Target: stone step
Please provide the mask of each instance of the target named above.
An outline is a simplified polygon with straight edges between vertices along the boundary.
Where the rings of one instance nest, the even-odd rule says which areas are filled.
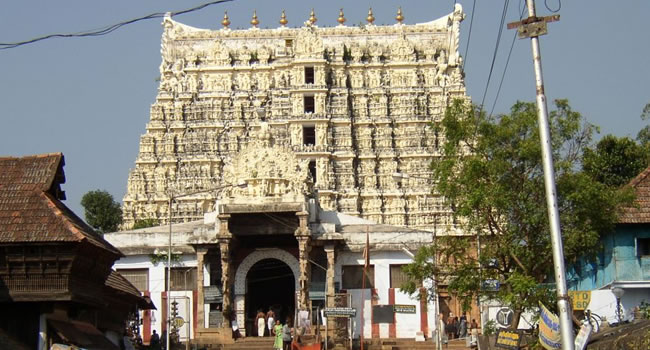
[[[274,338],[272,337],[249,337],[247,338],[239,339],[233,344],[227,344],[223,346],[223,350],[252,350],[256,349],[261,350],[267,349],[271,350],[273,348]]]

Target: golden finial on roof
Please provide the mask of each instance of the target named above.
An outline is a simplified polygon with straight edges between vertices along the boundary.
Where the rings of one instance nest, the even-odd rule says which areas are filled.
[[[402,13],[401,7],[398,8],[397,16],[394,18],[399,22],[397,23],[402,24],[402,22],[404,19],[404,17]]]
[[[341,25],[342,25],[346,22],[346,18],[345,20],[343,9],[341,7],[339,14],[339,18],[338,16],[337,22]]]
[[[368,15],[366,19],[369,24],[373,24],[374,20],[375,22],[375,17],[373,15],[372,8],[369,8]]]
[[[259,23],[259,22],[258,18],[256,14],[256,10],[254,10],[254,13],[251,21],[250,22],[253,27],[256,28]]]
[[[314,9],[312,7],[309,19],[309,21],[313,26],[317,21],[317,19],[315,15]]]
[[[283,27],[285,27],[288,22],[288,20],[286,18],[285,10],[283,9],[281,14],[281,18],[279,22],[282,26]]]
[[[224,28],[228,28],[231,23],[227,14],[227,11],[224,11],[224,16],[222,21],[221,22]]]

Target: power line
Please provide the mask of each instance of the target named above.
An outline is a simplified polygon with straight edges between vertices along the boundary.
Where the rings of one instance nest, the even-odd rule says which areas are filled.
[[[547,0],[544,0],[544,4],[547,9],[548,10],[553,13],[556,13],[560,11],[562,7],[562,5],[561,0],[558,0],[558,6],[556,10],[551,9],[548,5],[547,2]]]
[[[489,86],[494,67],[497,55],[501,37],[507,11],[509,0],[505,0],[500,23],[496,42],[489,73],[481,103],[480,108],[483,109],[483,107]]]
[[[124,26],[145,20],[164,17],[166,13],[158,12],[141,17],[121,22],[94,30],[85,31],[74,33],[63,33],[51,34],[23,41],[11,43],[0,43],[0,50],[9,49],[54,38],[88,37],[99,36],[108,34]],[[200,10],[211,5],[233,1],[235,0],[216,0],[188,9],[175,12],[170,12],[171,17],[172,16],[180,15]]]
[[[473,1],[473,2],[471,18],[470,19],[470,24],[468,33],[468,37],[465,51],[463,63],[463,67],[464,67],[467,61],[468,57],[468,51],[470,43],[471,37],[472,32],[473,22],[475,11],[476,0]]]
[[[507,70],[511,56],[511,55],[517,35],[517,32],[515,32],[512,40],[511,45],[505,65],[501,79],[499,85],[494,102],[489,114],[491,116],[497,103],[500,93],[502,86]],[[526,10],[526,7],[524,7],[520,15],[520,22],[523,18],[524,14]]]

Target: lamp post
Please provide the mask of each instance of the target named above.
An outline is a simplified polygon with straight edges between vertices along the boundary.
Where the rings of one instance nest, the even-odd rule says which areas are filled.
[[[621,299],[625,292],[623,288],[617,287],[615,287],[611,289],[612,292],[616,298],[616,313],[618,324],[620,325],[623,320],[623,312],[621,303]]]
[[[173,195],[169,192],[168,209],[168,221],[169,231],[168,242],[167,271],[166,286],[165,290],[167,298],[166,327],[166,345],[167,349],[171,348],[170,340],[171,312],[171,297],[170,293],[171,281],[171,267],[172,245],[172,204],[176,199],[193,195],[215,191],[215,201],[217,191],[232,187],[244,188],[248,185],[245,183],[240,183],[235,185],[224,185],[209,189],[191,192],[178,195]]]
[[[436,311],[434,320],[436,325],[436,346],[437,350],[442,350],[442,333],[445,329],[440,329],[440,316],[439,297],[437,289],[437,283],[434,277],[432,287],[435,298]],[[412,178],[430,180],[428,177],[420,176],[411,176],[404,173],[397,172],[392,174],[393,179],[398,182],[403,180],[407,180]],[[437,223],[437,214],[434,214],[435,219],[432,238],[435,244],[436,237]],[[437,250],[435,250],[433,259],[434,269],[438,268],[437,267]]]

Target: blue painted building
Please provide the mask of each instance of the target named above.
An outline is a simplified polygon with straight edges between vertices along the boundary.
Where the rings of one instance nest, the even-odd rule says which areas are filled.
[[[636,193],[635,205],[630,208],[625,208],[614,231],[601,237],[603,248],[595,262],[584,262],[572,268],[567,275],[568,286],[570,290],[590,291],[599,290],[606,291],[616,287],[622,288],[625,292],[621,299],[624,309],[631,310],[643,301],[650,302],[650,168],[647,168],[629,183]],[[590,307],[593,311],[602,315],[607,315],[615,305],[615,297],[610,293],[593,293]]]

